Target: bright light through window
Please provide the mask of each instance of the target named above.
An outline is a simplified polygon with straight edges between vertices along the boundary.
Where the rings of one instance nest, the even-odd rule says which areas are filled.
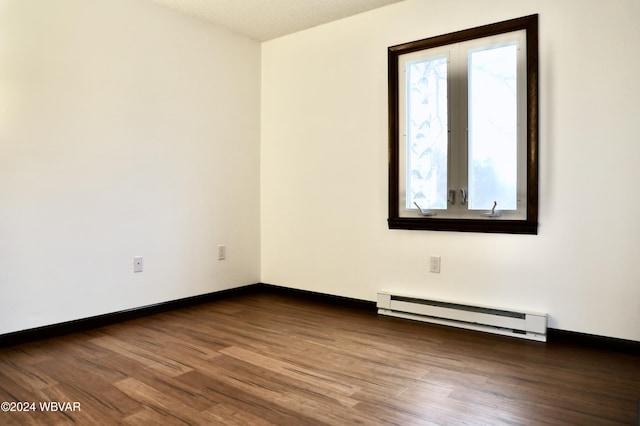
[[[501,210],[517,210],[517,150],[518,146],[517,123],[517,49],[515,42],[504,46],[490,47],[470,51],[468,55],[469,71],[469,120],[468,133],[469,155],[469,208],[476,210],[490,210],[495,201]]]
[[[447,160],[448,142],[447,57],[439,57],[423,59],[407,64],[407,137],[407,185],[406,208],[415,208],[415,204],[425,209],[445,209],[447,202]]]

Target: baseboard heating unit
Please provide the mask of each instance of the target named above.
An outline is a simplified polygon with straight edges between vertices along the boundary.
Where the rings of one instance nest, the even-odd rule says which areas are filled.
[[[499,308],[465,304],[454,302],[420,298],[383,292],[379,292],[377,300],[378,313],[384,315],[480,331],[538,341],[546,342],[547,328],[547,314],[511,310]]]

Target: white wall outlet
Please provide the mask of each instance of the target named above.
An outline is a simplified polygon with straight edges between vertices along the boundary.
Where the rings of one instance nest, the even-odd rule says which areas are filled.
[[[433,273],[440,273],[441,265],[441,257],[439,256],[431,256],[430,259],[430,272]]]
[[[226,246],[224,245],[219,245],[218,248],[218,260],[225,260],[226,258]]]
[[[134,258],[133,265],[134,273],[141,272],[143,272],[143,257],[141,256],[135,256]]]

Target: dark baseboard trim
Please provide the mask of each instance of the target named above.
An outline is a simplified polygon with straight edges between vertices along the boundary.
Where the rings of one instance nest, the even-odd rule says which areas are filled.
[[[0,335],[0,348],[11,346],[88,330],[156,314],[189,307],[230,297],[243,295],[255,292],[261,284],[252,284],[246,286],[184,298],[136,308],[55,324]]]
[[[226,298],[264,292],[309,300],[319,303],[323,303],[376,313],[376,302],[285,287],[264,283],[257,283],[241,287],[195,296],[87,318],[56,324],[0,335],[0,347],[6,347],[88,330],[164,312],[185,308]],[[604,350],[620,352],[636,355],[640,355],[640,342],[609,337],[549,328],[548,333],[548,343],[557,343],[570,344]]]
[[[611,351],[621,352],[636,355],[640,355],[640,341],[635,341],[603,336],[589,334],[550,328],[547,330],[548,342],[569,344]]]
[[[376,302],[322,293],[279,286],[273,284],[261,283],[256,286],[256,288],[270,293],[274,293],[313,301],[328,304],[346,307],[353,309],[365,310],[372,312],[376,312]]]

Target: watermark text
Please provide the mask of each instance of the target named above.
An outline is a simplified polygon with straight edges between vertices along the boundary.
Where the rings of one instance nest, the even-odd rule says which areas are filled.
[[[81,411],[81,403],[77,401],[42,401],[38,402],[30,401],[5,401],[0,403],[0,411],[5,412],[77,412]]]

